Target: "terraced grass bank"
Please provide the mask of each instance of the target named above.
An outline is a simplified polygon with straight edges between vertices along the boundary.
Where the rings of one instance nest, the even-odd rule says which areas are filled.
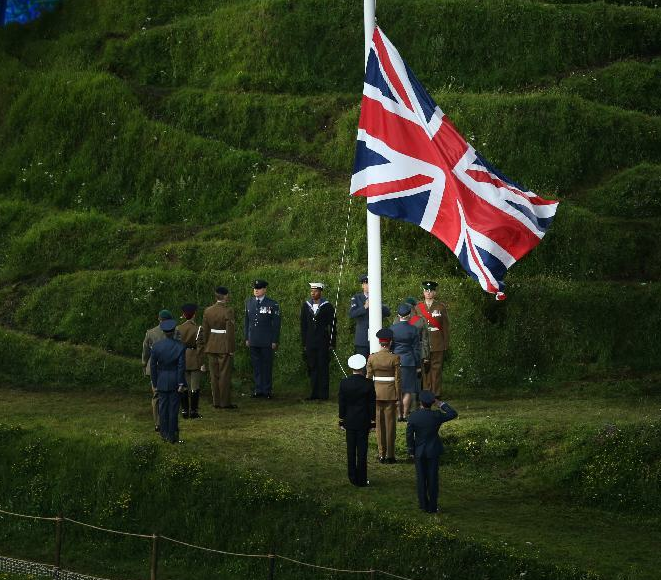
[[[360,3],[280,0],[125,2],[66,0],[57,11],[26,27],[10,26],[0,31],[0,298],[5,332],[30,333],[34,338],[62,340],[135,358],[144,333],[163,306],[175,310],[185,301],[210,302],[214,285],[229,285],[239,314],[252,277],[266,278],[286,317],[277,370],[278,389],[292,389],[301,373],[296,316],[310,278],[325,280],[331,300],[339,290],[339,353],[343,357],[352,350],[352,328],[344,314],[366,264],[364,202],[356,199],[351,208],[344,280],[338,278],[349,204],[347,199],[362,81],[362,28]],[[484,155],[513,179],[562,202],[554,225],[540,247],[514,267],[508,277],[510,302],[495,305],[459,268],[454,256],[426,233],[408,224],[383,221],[383,294],[391,307],[418,290],[420,279],[440,279],[442,298],[448,302],[454,336],[446,373],[474,386],[504,387],[590,376],[609,377],[654,372],[661,369],[660,249],[656,242],[661,218],[661,130],[658,96],[661,92],[661,13],[649,4],[538,2],[526,0],[446,1],[379,1],[379,22],[448,115]],[[72,375],[42,345],[44,372],[49,384],[66,382]],[[245,352],[236,359],[239,373],[249,373]],[[10,354],[14,339],[0,348]]]

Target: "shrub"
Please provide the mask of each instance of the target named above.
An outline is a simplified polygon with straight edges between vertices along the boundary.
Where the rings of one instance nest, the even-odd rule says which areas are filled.
[[[661,217],[661,165],[654,165],[644,163],[623,171],[606,180],[603,184],[589,191],[585,198],[585,203],[593,210],[603,215],[620,218],[640,219]],[[654,233],[657,228],[651,227],[650,233]]]

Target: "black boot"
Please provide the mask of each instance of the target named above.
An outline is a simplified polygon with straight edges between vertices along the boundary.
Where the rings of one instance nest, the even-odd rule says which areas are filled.
[[[180,402],[182,414],[182,417],[185,419],[189,418],[190,411],[189,400],[189,391],[187,390],[180,393]]]
[[[198,418],[202,418],[198,411],[199,405],[200,391],[196,390],[191,393],[191,399],[190,418],[193,419]]]

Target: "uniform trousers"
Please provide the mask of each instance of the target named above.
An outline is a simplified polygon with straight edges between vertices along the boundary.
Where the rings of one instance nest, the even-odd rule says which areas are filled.
[[[250,355],[253,368],[254,384],[254,393],[263,396],[271,395],[272,391],[272,375],[274,352],[270,345],[266,347],[260,347],[250,346]]]
[[[231,403],[231,382],[233,362],[233,357],[226,353],[221,354],[208,354],[208,362],[213,402],[214,407],[228,407]]]
[[[397,401],[393,400],[376,400],[376,431],[379,457],[394,458],[395,454],[396,420],[397,418]]]
[[[306,360],[311,383],[311,398],[318,399],[329,399],[329,370],[330,356],[328,347],[308,347],[306,350]]]
[[[439,482],[438,478],[439,460],[438,456],[430,458],[424,457],[415,457],[415,463],[416,471],[418,500],[420,509],[430,512],[435,512],[438,508],[438,492]]]
[[[174,443],[178,440],[179,429],[178,424],[178,417],[180,402],[180,398],[177,389],[169,391],[158,391],[160,430],[161,437],[167,441]]]
[[[365,486],[367,483],[367,470],[368,430],[358,430],[346,429],[347,454],[348,470],[348,477],[351,483],[358,486]]]
[[[160,423],[159,416],[159,408],[158,395],[158,391],[154,392],[156,393],[152,393],[152,396],[151,400],[153,417],[155,427],[159,427]]]
[[[432,391],[435,395],[440,396],[442,387],[442,374],[444,355],[445,351],[430,351],[429,365],[425,367],[423,365],[423,389]]]
[[[198,391],[200,388],[202,372],[199,370],[186,370],[186,381],[188,386],[191,391]]]

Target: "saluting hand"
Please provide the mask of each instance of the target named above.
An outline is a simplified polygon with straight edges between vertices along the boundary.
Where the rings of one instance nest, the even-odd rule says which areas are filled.
[[[248,347],[250,346],[250,344],[249,340],[246,340],[245,342],[245,346]]]
[[[367,299],[364,304],[364,308],[367,309],[369,308],[369,299]]]

